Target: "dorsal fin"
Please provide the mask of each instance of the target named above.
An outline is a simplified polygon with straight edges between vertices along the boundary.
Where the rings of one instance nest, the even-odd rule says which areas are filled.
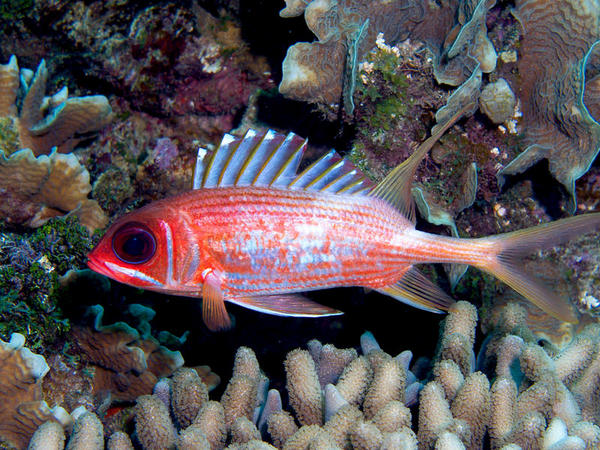
[[[291,132],[287,136],[268,130],[265,134],[250,129],[242,139],[228,134],[224,135],[219,146],[214,152],[210,153],[203,149],[199,149],[198,153],[193,185],[193,189],[233,186],[263,186],[351,194],[366,193],[373,185],[360,170],[333,150],[327,153],[297,175],[297,170],[307,145],[307,141]]]
[[[434,133],[427,139],[415,150],[412,155],[395,168],[378,184],[367,195],[380,198],[391,204],[403,214],[406,218],[415,224],[415,205],[413,200],[411,191],[414,177],[418,166],[428,152],[442,135],[470,108],[464,107],[460,109],[444,123],[433,128]]]

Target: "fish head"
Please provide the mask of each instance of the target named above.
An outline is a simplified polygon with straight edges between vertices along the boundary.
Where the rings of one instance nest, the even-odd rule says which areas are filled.
[[[88,267],[95,271],[119,282],[141,288],[159,291],[173,291],[173,234],[168,215],[161,215],[159,208],[146,207],[125,215],[111,226],[98,244],[88,255]]]

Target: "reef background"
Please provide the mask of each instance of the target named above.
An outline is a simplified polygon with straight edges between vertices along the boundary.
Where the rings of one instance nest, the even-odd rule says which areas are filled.
[[[240,135],[249,128],[291,131],[310,140],[307,162],[333,147],[378,181],[428,136],[436,115],[455,88],[436,82],[431,55],[414,40],[375,44],[373,53],[362,52],[354,97],[354,112],[347,111],[341,91],[334,101],[296,94],[284,96],[278,92],[286,50],[296,42],[316,40],[302,16],[283,18],[278,13],[286,5],[279,1],[223,1],[141,2],[130,0],[92,1],[28,0],[0,4],[0,64],[17,55],[19,66],[35,69],[43,58],[50,74],[45,90],[50,96],[66,85],[70,97],[105,95],[112,109],[112,121],[93,133],[81,133],[72,153],[89,174],[92,198],[105,213],[108,223],[126,212],[155,200],[189,189],[197,147],[214,149],[223,133],[233,131]],[[240,345],[252,348],[275,389],[285,390],[284,358],[287,353],[314,338],[341,348],[356,347],[360,336],[369,329],[386,352],[393,355],[410,348],[416,358],[434,355],[444,316],[423,312],[376,293],[353,288],[312,292],[309,297],[345,312],[341,317],[321,319],[294,319],[263,315],[228,304],[235,325],[229,333],[211,333],[202,325],[200,301],[145,292],[85,273],[85,255],[99,239],[101,231],[92,233],[76,217],[54,218],[34,229],[16,221],[8,212],[0,224],[0,338],[7,342],[14,331],[26,335],[27,345],[78,386],[77,393],[62,393],[49,375],[44,387],[45,398],[59,401],[69,410],[82,404],[95,411],[106,398],[91,387],[93,366],[72,332],[79,326],[90,326],[87,308],[100,303],[104,309],[103,324],[132,320],[122,313],[132,304],[142,304],[156,311],[151,328],[187,338],[164,345],[181,353],[187,366],[207,365],[224,380],[231,378],[233,356]],[[507,179],[500,188],[497,173],[523,151],[529,117],[522,118],[519,102],[499,124],[480,110],[449,131],[420,167],[415,184],[425,192],[433,216],[419,218],[418,227],[426,231],[475,237],[519,229],[568,215],[573,201],[550,157]],[[538,341],[557,351],[587,323],[596,322],[600,253],[594,236],[533,257],[527,266],[554,288],[570,295],[583,316],[581,328],[562,325],[530,309],[528,324]],[[527,97],[525,76],[511,54],[527,50],[517,19],[510,14],[513,2],[492,2],[482,22],[499,57],[496,69],[483,75],[485,85],[506,78],[519,98]],[[427,267],[427,274],[456,298],[470,301],[478,307],[481,320],[476,339],[479,344],[490,330],[497,306],[516,300],[510,290],[489,277],[470,269],[453,290],[443,267]],[[577,209],[586,212],[598,211],[600,196],[600,169],[597,159],[576,184]],[[0,128],[0,149],[19,148],[13,129],[5,121]],[[473,198],[461,187],[470,183],[469,166],[477,162],[476,192]],[[219,396],[226,386],[223,381],[212,393]]]

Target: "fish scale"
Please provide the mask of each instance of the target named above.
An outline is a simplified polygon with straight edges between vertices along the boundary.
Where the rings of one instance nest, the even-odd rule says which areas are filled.
[[[570,304],[525,274],[519,260],[523,255],[551,246],[600,227],[600,214],[586,214],[507,234],[475,239],[463,239],[429,234],[416,230],[410,182],[418,164],[431,146],[457,117],[442,126],[405,161],[374,187],[357,168],[334,152],[329,152],[295,176],[306,142],[294,135],[284,137],[273,132],[261,134],[252,130],[243,139],[227,135],[214,153],[199,152],[192,191],[152,203],[123,217],[114,223],[90,255],[88,265],[94,270],[124,283],[169,294],[202,297],[203,318],[210,330],[226,329],[231,323],[224,302],[231,302],[258,311],[285,316],[322,317],[341,313],[333,308],[318,304],[297,293],[322,288],[352,286],[369,287],[413,306],[433,312],[445,311],[455,300],[421,275],[416,266],[423,263],[454,263],[471,265],[494,275],[547,312],[563,320],[574,322],[578,319]]]

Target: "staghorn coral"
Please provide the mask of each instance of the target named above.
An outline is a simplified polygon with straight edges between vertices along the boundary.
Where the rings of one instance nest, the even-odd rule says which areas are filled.
[[[9,342],[0,341],[0,405],[0,442],[5,442],[19,449],[26,448],[27,444],[38,427],[47,421],[56,421],[62,428],[71,424],[71,417],[63,408],[56,406],[51,409],[43,399],[41,382],[49,369],[43,356],[35,354],[28,349],[24,347],[25,339],[23,335],[14,332]],[[56,427],[52,426],[53,433],[58,434],[56,440],[60,443],[60,432],[56,431]]]
[[[588,171],[600,148],[600,123],[590,113],[584,101],[596,104],[594,100],[584,95],[587,69],[597,70],[597,66],[585,67],[598,51],[600,35],[600,18],[597,13],[599,6],[597,1],[577,0],[565,0],[554,2],[539,0],[521,0],[516,3],[515,14],[524,29],[524,34],[519,61],[520,82],[525,150],[499,173],[500,178],[522,172],[544,158],[548,160],[550,172],[566,189],[570,196],[568,209],[574,213],[576,205],[575,181]],[[587,74],[587,79],[591,81],[597,73]]]
[[[30,149],[24,149],[7,156],[0,148],[0,217],[10,223],[22,224],[31,227],[39,227],[51,218],[67,214],[77,216],[90,233],[99,228],[103,228],[107,222],[106,216],[96,201],[86,198],[91,189],[88,171],[82,166],[74,155],[66,155],[53,152],[48,156],[44,155],[35,157]]]
[[[46,86],[49,74],[43,59],[34,74],[27,70],[22,70],[20,77],[16,57],[12,56],[8,64],[0,68],[0,119],[13,121],[18,132],[19,148],[30,148],[35,155],[49,154],[55,146],[61,154],[71,151],[85,135],[100,130],[112,120],[112,110],[105,96],[92,96],[69,98],[66,86],[51,97],[45,97]],[[19,86],[24,92],[24,96],[19,114],[14,104]]]

